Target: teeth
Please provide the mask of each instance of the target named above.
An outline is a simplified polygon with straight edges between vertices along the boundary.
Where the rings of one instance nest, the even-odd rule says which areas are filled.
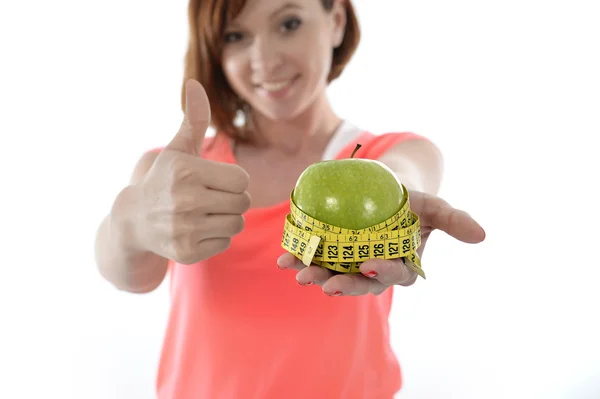
[[[261,86],[266,90],[272,92],[278,91],[284,88],[290,84],[292,80],[290,78],[289,80],[277,82],[264,83],[263,82]]]

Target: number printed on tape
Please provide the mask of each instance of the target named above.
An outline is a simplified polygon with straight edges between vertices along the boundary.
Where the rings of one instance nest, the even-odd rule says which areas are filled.
[[[390,259],[405,258],[406,264],[423,278],[425,277],[417,251],[421,243],[419,217],[410,210],[408,195],[398,212],[388,219],[376,225],[360,230],[353,230],[331,225],[315,219],[306,214],[294,205],[291,194],[290,199],[290,213],[286,216],[281,246],[308,265],[312,263],[342,273],[360,273],[359,267],[362,263],[370,259]]]

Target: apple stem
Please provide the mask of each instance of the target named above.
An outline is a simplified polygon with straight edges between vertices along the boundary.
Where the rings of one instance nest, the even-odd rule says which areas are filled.
[[[351,155],[351,158],[353,158],[355,154],[358,150],[359,149],[361,148],[361,144],[357,144],[354,150]]]

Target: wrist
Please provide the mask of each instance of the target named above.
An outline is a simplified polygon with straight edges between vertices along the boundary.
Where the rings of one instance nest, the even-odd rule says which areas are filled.
[[[110,226],[111,234],[114,238],[113,242],[129,256],[137,256],[147,251],[143,244],[138,233],[138,223],[137,210],[140,208],[136,205],[139,203],[138,199],[137,186],[131,185],[126,187],[117,195],[110,214]]]

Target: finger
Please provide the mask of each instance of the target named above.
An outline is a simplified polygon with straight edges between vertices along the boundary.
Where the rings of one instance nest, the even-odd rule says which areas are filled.
[[[231,237],[224,237],[222,238],[211,238],[203,240],[199,243],[197,248],[198,252],[203,254],[202,258],[192,262],[188,263],[189,264],[197,263],[198,261],[203,259],[207,259],[224,251],[230,247],[231,243]]]
[[[210,214],[224,214],[241,215],[249,209],[251,204],[251,199],[249,193],[245,191],[243,193],[239,194],[215,190],[207,190],[201,195],[205,195],[208,202],[206,208]]]
[[[286,252],[279,257],[277,261],[278,267],[282,269],[299,270],[295,277],[299,284],[304,285],[313,285],[311,284],[321,285],[334,274],[331,270],[312,264],[308,267],[302,263],[302,261],[292,254],[288,252]]]
[[[211,189],[233,193],[242,193],[248,188],[250,179],[248,174],[243,168],[238,165],[210,160],[198,159],[198,168],[202,168],[202,173],[198,174],[201,183]]]
[[[189,79],[185,85],[185,108],[184,119],[179,130],[175,136],[165,149],[183,152],[194,155],[199,155],[201,150],[205,135],[210,123],[211,113],[208,97],[202,85],[197,80]]]
[[[191,265],[220,253],[229,248],[231,243],[231,238],[209,238],[193,244],[193,248],[186,248],[182,250],[181,245],[171,246],[169,249],[163,256],[169,259],[172,259],[178,263],[185,265]]]
[[[420,192],[413,193],[414,201],[411,201],[411,207],[414,203],[413,211],[422,218],[424,224],[431,226],[434,229],[438,229],[463,242],[468,243],[479,243],[485,239],[485,232],[481,226],[469,215],[464,211],[454,208],[441,198],[433,196]]]
[[[313,284],[317,285],[321,285],[325,284],[328,280],[334,276],[334,273],[328,269],[320,266],[315,265],[311,265],[300,270],[296,275],[296,279],[299,284],[304,285],[309,285]]]
[[[234,215],[220,214],[218,215],[211,215],[204,217],[201,226],[201,230],[198,231],[197,242],[212,238],[229,238],[242,232],[245,225],[245,221],[242,215]]]
[[[284,269],[301,270],[307,267],[302,263],[300,259],[299,259],[291,253],[286,252],[280,256],[277,260],[277,264],[279,268]]]
[[[400,259],[370,259],[361,264],[360,269],[361,273],[368,278],[374,279],[387,286],[394,285],[400,285],[407,286],[415,284],[418,274],[412,270]]]
[[[370,293],[378,295],[384,292],[387,287],[377,280],[368,278],[360,274],[339,274],[331,277],[324,283],[322,288],[324,293],[331,296],[352,296],[365,295]]]

